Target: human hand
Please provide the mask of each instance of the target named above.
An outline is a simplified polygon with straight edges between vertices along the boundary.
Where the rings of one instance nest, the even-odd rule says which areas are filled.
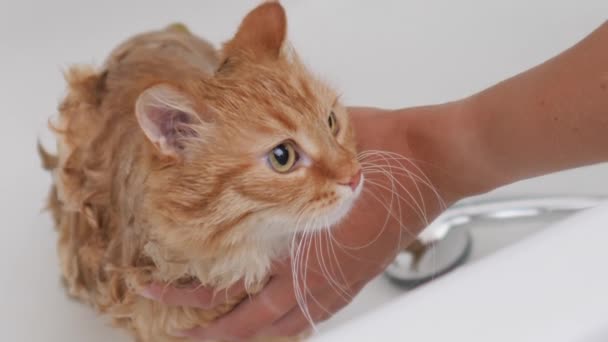
[[[312,240],[304,241],[303,247],[310,252],[299,254],[305,257],[295,261],[285,260],[277,262],[272,270],[269,281],[262,291],[244,300],[230,312],[207,327],[188,330],[182,335],[202,340],[213,339],[232,341],[243,341],[259,335],[276,336],[292,336],[300,334],[310,328],[312,322],[317,323],[326,320],[350,302],[355,295],[371,280],[383,271],[401,249],[414,239],[418,232],[444,208],[442,199],[451,202],[456,196],[447,189],[436,189],[426,174],[431,173],[429,165],[419,162],[420,154],[410,147],[414,138],[422,147],[427,146],[413,133],[419,117],[430,110],[438,111],[439,107],[402,110],[398,115],[389,111],[370,108],[352,108],[350,112],[361,150],[361,160],[365,182],[365,190],[346,220],[332,230],[319,233]],[[222,303],[223,299],[238,295],[245,290],[239,284],[227,290],[227,295],[213,295],[213,289],[201,288],[192,290],[168,289],[160,298],[164,287],[155,285],[148,288],[147,297],[159,299],[168,304],[205,308],[211,308]],[[391,117],[399,118],[399,122],[392,121]]]

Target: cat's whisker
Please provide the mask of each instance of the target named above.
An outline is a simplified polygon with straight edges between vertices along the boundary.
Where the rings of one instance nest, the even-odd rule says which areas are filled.
[[[335,258],[336,262],[335,266],[339,271],[344,282],[342,283],[336,279],[337,277],[333,271],[334,269],[331,257],[328,262],[329,267],[325,267],[327,271],[326,276],[330,282],[331,287],[335,289],[338,294],[345,300],[350,299],[350,295],[346,287],[346,278],[340,266],[339,262],[337,262],[337,258]],[[331,244],[329,239],[323,239],[321,234],[319,234],[319,242],[321,251],[321,257],[324,264],[325,264],[324,250],[325,242],[327,243],[327,256],[329,257],[332,255],[330,249],[330,244]],[[329,232],[329,225],[326,221],[325,226],[325,230],[320,233]]]
[[[398,160],[393,160],[381,155],[383,161],[387,164],[380,164],[377,162],[372,163],[370,162],[362,162],[362,169],[365,170],[373,169],[374,166],[379,167],[385,170],[390,170],[391,174],[396,173],[401,173],[409,177],[412,181],[417,192],[421,199],[422,206],[421,210],[425,211],[424,203],[422,193],[418,185],[419,182],[428,187],[432,189],[432,185],[408,169]],[[399,164],[399,166],[393,165],[390,163],[391,161],[395,162]],[[395,171],[402,171],[400,172],[393,172]]]
[[[353,250],[354,249],[349,246],[347,246],[343,244],[333,236],[333,234],[330,229],[329,234],[330,232],[330,237],[332,240],[332,245],[337,245],[341,250],[341,252],[346,254],[354,259],[355,259],[359,258],[355,255],[349,252],[349,250]]]
[[[403,223],[401,215],[401,211],[400,210],[397,217],[391,209],[387,207],[385,203],[381,200],[372,192],[368,190],[367,193],[370,195],[387,210],[387,218],[393,218],[397,223],[399,225],[400,231],[405,231],[409,234],[412,235],[405,224]],[[360,246],[357,248],[364,248],[370,245],[379,239],[379,238],[387,228],[386,224],[378,233],[375,238],[368,242],[366,245]]]
[[[303,288],[304,303],[306,310],[305,315],[311,323],[314,330],[316,331],[316,326],[312,317],[310,313],[310,309],[308,305],[308,298],[310,298],[316,301],[316,300],[307,285],[307,278],[309,267],[307,267],[309,263],[310,259],[310,255],[311,249],[313,243],[314,233],[311,229],[315,227],[311,224],[307,229],[307,234],[308,246],[306,250],[305,258],[302,263],[302,267],[304,271],[303,281],[304,289]]]
[[[411,195],[409,200],[405,198],[397,191],[397,187],[393,183],[390,188],[383,184],[371,181],[369,183],[370,185],[389,192],[396,197],[397,197],[401,204],[402,200],[411,210],[415,214],[416,214],[421,221],[426,221],[426,213],[422,211],[419,205],[416,205],[416,200]],[[395,180],[389,175],[383,173],[383,175],[392,180],[392,182],[400,184]]]
[[[428,223],[425,201],[419,186],[418,187],[418,182],[422,183],[432,191],[438,199],[440,207],[445,207],[445,203],[433,185],[426,181],[427,178],[423,179],[406,168],[400,161],[396,161],[400,166],[391,165],[387,157],[385,161],[388,164],[381,165],[377,163],[362,162],[364,173],[370,174],[374,173],[373,171],[383,170],[380,172],[388,171],[387,175],[393,178],[397,175],[403,175],[407,176],[412,180],[420,198],[419,212],[420,216],[424,223],[429,224]],[[407,190],[399,180],[395,179],[400,188],[405,191],[413,199],[412,193],[407,192]]]
[[[315,245],[315,250],[318,262],[320,266],[320,270],[322,275],[328,282],[331,288],[334,289],[339,296],[344,299],[346,294],[342,284],[335,280],[325,260],[323,249],[323,240],[320,232],[314,235],[318,242]]]
[[[405,157],[397,153],[389,151],[372,150],[368,150],[361,153],[361,155],[367,156],[370,155],[385,155],[390,159],[396,161],[404,161],[406,162],[417,171],[414,175],[417,179],[421,180],[422,184],[426,185],[434,194],[440,203],[441,208],[446,209],[446,204],[442,197],[436,188],[423,170],[416,164],[414,159]],[[364,157],[359,159],[365,159]],[[404,165],[400,163],[402,167]]]
[[[389,164],[381,166],[384,168],[390,170],[391,174],[396,175],[401,175],[408,176],[413,182],[417,192],[420,197],[423,208],[421,209],[426,210],[421,190],[417,184],[420,183],[435,192],[434,187],[423,179],[418,176],[405,168],[404,166],[397,166]],[[373,166],[366,166],[362,169],[366,170],[373,169]],[[380,167],[380,165],[376,164],[375,167]]]
[[[408,176],[413,182],[421,201],[421,212],[425,223],[428,225],[427,213],[424,198],[418,184],[420,183],[432,191],[438,200],[440,208],[446,208],[445,202],[424,172],[410,159],[399,155],[395,153],[380,151],[368,151],[360,155],[359,159],[362,166],[363,173],[367,176],[374,174],[381,174],[386,177],[390,177],[393,181],[397,182],[401,189],[407,191],[401,182],[394,178],[398,175]],[[394,182],[391,182],[391,187],[390,189],[383,185],[374,182],[368,177],[368,183],[385,189],[389,191],[394,191]],[[409,163],[420,175],[409,170],[401,161]],[[399,248],[402,237],[403,229],[399,229],[399,242],[397,245]],[[436,256],[434,252],[432,256],[434,264],[436,262]],[[378,201],[380,201],[374,194],[369,191]],[[398,166],[392,164],[391,162],[398,164]],[[379,164],[383,162],[387,164]]]
[[[388,177],[387,177],[391,184],[391,189],[389,190],[390,196],[391,194],[390,201],[388,208],[384,203],[380,201],[383,206],[387,209],[387,217],[386,217],[382,227],[376,237],[370,241],[365,245],[359,248],[364,248],[376,242],[384,231],[385,231],[388,224],[389,220],[392,215],[393,208],[393,204],[395,200],[395,195],[397,195],[397,203],[399,206],[399,216],[398,220],[401,226],[402,225],[401,220],[401,210],[399,200],[400,196],[396,193],[394,185],[394,180]],[[376,184],[370,178],[369,183],[372,185]],[[372,193],[373,196],[378,200],[380,200],[376,196]],[[366,191],[371,193],[371,190]]]
[[[370,151],[370,153],[363,158],[358,159],[363,163],[375,163],[382,160],[389,160],[399,162],[402,167],[407,168],[400,161],[405,161],[417,171],[416,177],[422,177],[420,180],[427,184],[428,186],[432,187],[430,179],[426,175],[420,168],[411,158],[407,158],[393,152],[383,151]],[[377,159],[370,159],[374,157]]]
[[[304,227],[296,253],[295,260],[291,260],[296,265],[292,265],[292,270],[294,274],[294,292],[298,305],[304,316],[311,325],[314,330],[316,330],[316,326],[310,312],[307,300],[309,296],[313,297],[308,288],[306,283],[308,267],[306,267],[308,262],[312,238],[311,229],[314,226],[312,221],[309,221]],[[308,241],[308,249],[306,246]]]
[[[376,153],[383,154],[391,157],[391,159],[398,160],[403,160],[408,162],[411,166],[415,168],[422,177],[424,177],[429,184],[432,182],[430,180],[423,171],[414,161],[417,161],[412,158],[408,158],[395,152],[389,151],[371,150]],[[423,162],[424,161],[416,160],[419,162]]]
[[[341,278],[345,285],[347,282],[346,277],[344,273],[338,258],[334,247],[334,243],[335,239],[333,237],[332,233],[331,228],[327,222],[326,223],[326,229],[325,231],[327,235],[328,251],[329,252],[330,252],[334,259],[339,273]]]
[[[322,310],[326,313],[331,313],[331,310],[328,309],[311,294],[310,295],[310,299]],[[316,327],[312,321],[312,319],[310,322],[314,330],[316,330]],[[313,234],[316,236],[318,236],[318,234]]]
[[[410,201],[397,192],[395,188],[395,183],[402,187],[402,184],[397,181],[390,173],[385,170],[375,170],[373,171],[369,171],[364,175],[370,175],[376,173],[380,174],[386,177],[391,183],[391,188],[389,188],[385,185],[381,184],[370,179],[366,179],[366,182],[371,185],[376,186],[383,189],[388,191],[399,199],[405,202],[417,215],[422,221],[426,215],[422,210],[420,206],[416,204],[416,200],[410,193],[406,191],[406,194],[409,195]],[[414,202],[414,204],[411,203]]]
[[[397,162],[399,165],[398,169],[405,171],[412,181],[417,192],[420,198],[420,203],[422,208],[420,210],[426,215],[426,210],[424,198],[420,189],[418,185],[418,181],[416,181],[421,179],[415,175],[401,163],[401,161],[397,159],[388,157],[383,153],[377,154],[382,157],[386,162],[388,167],[391,168],[395,166],[389,163],[392,161]],[[391,176],[395,177],[394,176],[391,172]]]
[[[307,238],[308,228],[311,224],[311,222],[306,223],[299,236],[300,230],[298,229],[303,215],[303,209],[298,215],[296,222],[296,231],[293,236],[291,252],[292,253],[291,262],[292,275],[294,290],[294,294],[299,307],[306,318],[314,328],[314,322],[311,317],[309,312],[306,297],[309,290],[305,287],[306,285],[305,260],[303,252],[304,251]],[[298,241],[296,247],[296,239]],[[304,288],[300,285],[303,284]]]
[[[403,238],[403,234],[405,231],[410,238],[411,239],[416,237],[416,235],[410,232],[405,225],[401,221],[402,216],[401,207],[399,202],[397,202],[398,208],[398,217],[395,217],[391,210],[387,208],[387,218],[392,217],[399,223],[400,229],[398,229],[398,233],[397,242],[395,245],[395,253],[398,253],[401,246],[401,242]],[[376,241],[383,233],[386,228],[387,227],[383,227],[375,238],[366,245],[362,246],[362,248],[366,247]],[[386,208],[386,205],[372,192],[368,190],[367,192],[382,205]]]
[[[359,250],[367,247],[371,245],[376,242],[386,229],[389,218],[392,217],[396,219],[399,223],[401,228],[403,225],[400,220],[401,219],[396,218],[392,212],[392,210],[388,207],[372,193],[369,193],[376,198],[375,199],[380,202],[387,211],[387,218],[385,221],[385,223],[374,238],[367,242],[366,244],[358,246],[347,246],[336,241],[344,251],[349,250]],[[370,191],[364,188],[364,192],[368,193]],[[348,254],[354,258],[358,258],[357,257],[349,253]]]
[[[381,167],[389,169],[392,173],[404,175],[413,178],[412,180],[425,186],[432,190],[435,188],[431,184],[426,182],[426,181],[410,171],[402,167],[397,166],[389,164],[383,165],[375,163],[377,164],[365,165],[365,163],[361,170],[367,170],[372,169],[375,167]]]

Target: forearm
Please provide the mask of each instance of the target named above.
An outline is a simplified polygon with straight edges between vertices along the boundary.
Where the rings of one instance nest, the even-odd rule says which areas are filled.
[[[480,155],[486,163],[497,186],[530,177],[575,167],[601,162],[608,161],[608,22],[577,45],[539,66],[498,84],[466,100],[470,110],[463,112],[463,120],[469,123],[476,134],[474,140],[478,145]]]
[[[608,161],[608,22],[580,43],[556,57],[538,66],[463,100],[437,106],[424,107],[415,120],[408,119],[409,110],[400,110],[392,120],[408,122],[408,127],[403,130],[402,136],[407,136],[407,144],[433,181],[447,197],[456,200],[463,197],[481,193],[518,180],[565,169]],[[392,149],[400,149],[397,144]]]

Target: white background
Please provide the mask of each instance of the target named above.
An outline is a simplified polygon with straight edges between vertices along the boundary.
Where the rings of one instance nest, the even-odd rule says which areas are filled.
[[[103,325],[87,308],[67,301],[60,287],[55,249],[55,237],[49,218],[41,213],[50,179],[41,169],[35,151],[36,139],[40,138],[52,148],[52,138],[45,128],[46,121],[54,114],[65,87],[60,71],[72,63],[100,63],[114,46],[130,35],[177,21],[183,21],[195,32],[217,44],[229,38],[244,14],[257,4],[256,0],[222,1],[43,1],[3,1],[0,6],[0,208],[3,236],[0,248],[0,339],[8,341],[62,341],[71,340],[108,341],[115,333],[104,330]],[[393,108],[450,101],[470,94],[543,61],[572,45],[608,18],[608,0],[516,0],[404,1],[290,0],[284,2],[288,12],[290,36],[305,61],[341,91],[347,104],[382,106]],[[608,194],[608,166],[602,165],[537,179],[507,187],[489,196],[502,196],[521,194],[564,193]]]

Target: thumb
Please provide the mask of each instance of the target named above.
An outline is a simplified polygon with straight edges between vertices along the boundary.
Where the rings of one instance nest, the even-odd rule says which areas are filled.
[[[153,283],[143,288],[140,292],[140,296],[166,304],[173,305],[206,309],[213,308],[235,298],[239,298],[245,295],[245,290],[243,282],[239,282],[227,288],[219,290],[201,285],[191,285],[187,287],[177,288],[168,284],[160,283]]]

